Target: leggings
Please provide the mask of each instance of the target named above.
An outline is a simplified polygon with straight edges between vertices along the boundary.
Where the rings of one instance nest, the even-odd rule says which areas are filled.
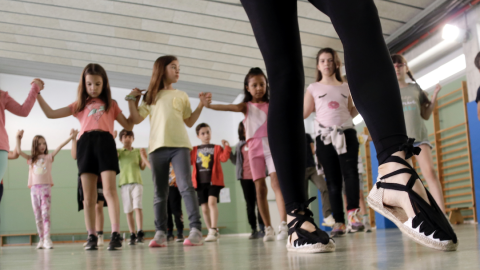
[[[31,188],[31,197],[33,210],[34,212],[37,229],[38,234],[40,239],[49,238],[50,236],[50,223],[51,195],[51,186],[48,184],[42,184],[40,185],[33,185]]]
[[[258,223],[261,231],[264,230],[264,224],[260,214],[257,207],[257,214],[255,214],[256,202],[256,188],[253,180],[242,179],[240,181],[246,203],[248,220],[252,230],[256,231],[257,229],[257,217],[258,219]]]
[[[305,161],[305,132],[303,118],[303,96],[305,84],[301,45],[297,14],[297,0],[241,0],[251,23],[259,47],[265,62],[271,90],[268,118],[268,131],[271,150],[288,213],[296,209],[306,200],[304,189]],[[390,55],[385,43],[377,10],[373,0],[309,0],[313,5],[329,17],[344,47],[345,64],[352,96],[358,110],[363,117],[372,137],[380,164],[407,141],[407,137],[399,87]]]
[[[347,198],[347,211],[350,210],[359,208],[359,185],[358,162],[358,157],[359,143],[356,134],[356,130],[352,129],[344,130],[347,152],[339,156],[332,144],[325,145],[321,140],[319,135],[316,139],[317,147],[316,154],[319,161],[323,166],[329,193],[330,203],[335,221],[341,223],[345,223],[345,218],[343,205],[342,186],[345,179],[345,191]]]
[[[174,223],[173,221],[172,214],[174,216],[175,224],[177,231],[177,236],[183,236],[183,232],[184,226],[183,222],[182,203],[181,205],[182,198],[180,193],[178,187],[173,186],[169,186],[169,195],[167,203],[168,213],[167,229],[167,233],[171,235],[173,234],[173,227]]]

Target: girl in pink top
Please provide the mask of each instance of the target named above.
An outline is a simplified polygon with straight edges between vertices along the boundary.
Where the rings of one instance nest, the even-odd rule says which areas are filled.
[[[106,71],[99,64],[88,64],[83,70],[77,94],[77,100],[68,106],[53,111],[42,97],[38,97],[39,104],[48,118],[61,118],[73,115],[80,121],[81,127],[77,144],[77,164],[84,191],[85,219],[87,230],[89,235],[86,250],[97,250],[97,236],[95,230],[95,209],[97,198],[97,179],[101,174],[104,190],[104,195],[107,201],[112,228],[112,235],[108,250],[120,249],[122,245],[120,234],[119,213],[119,201],[116,186],[116,176],[119,172],[118,157],[113,135],[114,120],[118,121],[126,130],[132,130],[133,124],[128,121],[121,111],[116,101],[112,100],[110,87]]]
[[[37,249],[45,248],[50,249],[54,248],[50,236],[50,226],[51,222],[50,218],[51,198],[51,187],[54,186],[51,173],[52,165],[55,155],[71,140],[75,133],[71,133],[69,138],[56,148],[54,152],[49,155],[47,144],[45,139],[42,135],[37,135],[33,138],[31,151],[31,155],[28,155],[21,151],[21,140],[23,136],[23,129],[17,132],[16,150],[20,155],[26,159],[29,166],[29,171],[28,186],[31,190],[31,198],[38,232],[40,240],[37,246]]]
[[[30,112],[35,102],[35,98],[44,87],[44,83],[39,79],[34,79],[31,84],[31,89],[29,94],[23,105],[17,103],[14,99],[9,96],[8,92],[0,91],[0,179],[3,179],[4,174],[7,166],[7,162],[9,153],[9,145],[8,136],[5,127],[5,110],[7,110],[14,114],[18,116],[26,117]]]
[[[249,158],[252,176],[255,183],[257,195],[257,202],[259,210],[266,227],[264,241],[271,241],[275,240],[275,233],[271,225],[269,210],[267,199],[267,188],[265,180],[265,172],[267,167],[271,178],[271,185],[274,192],[281,220],[281,223],[277,237],[278,241],[288,238],[288,229],[286,221],[286,212],[283,197],[280,188],[269,145],[267,131],[267,118],[269,103],[269,92],[268,79],[260,68],[252,68],[245,77],[244,84],[244,93],[245,97],[243,102],[239,104],[221,105],[203,104],[208,108],[215,110],[222,111],[241,112],[245,115],[244,124],[246,131],[246,135],[247,145],[249,149]]]
[[[336,52],[330,48],[324,48],[317,53],[317,82],[310,84],[307,89],[304,100],[304,119],[315,111],[316,153],[318,160],[323,166],[328,187],[333,216],[336,222],[331,233],[332,237],[344,235],[347,231],[352,232],[363,231],[364,227],[359,216],[359,179],[357,163],[359,144],[352,120],[358,113],[353,103],[348,86],[342,79],[340,72],[341,63]],[[342,189],[343,179],[345,183],[345,191],[347,199],[348,223],[346,227],[342,196]]]

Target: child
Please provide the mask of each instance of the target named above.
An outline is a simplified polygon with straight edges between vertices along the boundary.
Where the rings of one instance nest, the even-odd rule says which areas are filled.
[[[139,108],[136,107],[138,99],[142,94],[140,90],[136,88],[126,98],[129,102],[129,107],[131,114],[130,119],[137,125],[149,116],[150,123],[149,156],[152,167],[152,173],[154,185],[154,206],[156,233],[154,239],[150,242],[149,247],[165,247],[167,243],[166,235],[167,225],[167,211],[169,167],[170,162],[176,173],[178,186],[185,203],[190,223],[190,233],[188,238],[184,240],[184,245],[193,246],[203,245],[200,216],[197,197],[191,181],[190,152],[191,146],[185,125],[192,127],[197,120],[203,108],[203,101],[209,97],[200,92],[199,97],[202,101],[194,112],[192,112],[188,95],[184,92],[173,88],[172,84],[178,81],[180,72],[179,63],[175,56],[162,56],[155,61],[151,80],[147,91]]]
[[[95,226],[98,239],[97,246],[102,247],[104,246],[104,237],[103,232],[104,222],[104,218],[103,207],[109,207],[103,194],[103,186],[102,181],[100,176],[97,181],[97,202],[95,206]],[[84,210],[84,193],[80,175],[79,177],[78,175],[77,194],[78,211]],[[76,138],[78,134],[78,130],[73,130],[74,135],[72,137],[72,143],[71,154],[73,159],[77,161],[77,140]],[[85,247],[88,243],[88,239],[83,245]]]
[[[72,139],[73,133],[71,133],[70,137],[56,148],[54,152],[49,155],[47,144],[45,139],[42,135],[37,135],[33,138],[31,151],[31,155],[28,155],[21,151],[21,141],[24,131],[20,130],[17,134],[17,139],[16,150],[20,155],[26,159],[29,166],[29,171],[28,186],[31,190],[31,196],[38,234],[40,239],[36,249],[46,248],[47,249],[53,249],[53,244],[50,237],[50,226],[51,222],[50,218],[51,196],[51,187],[54,186],[51,173],[54,158],[61,149]]]
[[[249,149],[246,142],[245,133],[245,128],[243,122],[240,122],[238,127],[239,143],[237,144],[235,154],[231,151],[230,158],[231,162],[236,166],[236,172],[237,178],[240,182],[246,203],[248,220],[252,230],[252,232],[248,239],[255,239],[264,237],[265,233],[265,227],[257,206],[257,215],[256,217],[255,211],[257,200],[255,185],[252,179],[253,177],[251,171],[248,154]],[[257,231],[257,217],[260,231]]]
[[[131,146],[134,140],[134,132],[123,129],[119,134],[120,140],[123,144],[125,148],[117,150],[121,173],[119,185],[121,189],[124,211],[127,216],[127,221],[130,232],[130,238],[129,245],[135,245],[135,243],[143,243],[144,239],[143,224],[142,199],[143,201],[143,184],[140,170],[145,170],[145,164],[142,160],[139,149],[135,149]],[[135,234],[134,210],[136,214],[137,234]]]
[[[131,130],[133,125],[125,117],[118,106],[117,102],[111,99],[111,92],[106,71],[99,64],[88,64],[83,70],[77,93],[77,100],[68,106],[53,111],[43,98],[39,95],[37,99],[42,109],[48,118],[61,118],[73,115],[80,121],[81,126],[78,143],[77,164],[84,191],[85,203],[85,221],[88,233],[88,242],[84,249],[89,250],[96,250],[98,239],[95,230],[95,209],[97,198],[97,179],[101,176],[104,189],[104,194],[109,206],[109,213],[112,229],[112,234],[108,250],[122,249],[122,239],[120,235],[119,206],[119,201],[116,188],[116,176],[119,172],[119,167],[115,141],[113,137],[114,120],[118,121],[125,129]]]
[[[11,154],[9,148],[8,135],[5,128],[5,110],[6,110],[18,116],[26,117],[30,112],[35,102],[36,97],[44,87],[43,81],[39,79],[34,79],[31,84],[31,89],[27,98],[22,105],[18,104],[14,99],[9,96],[8,92],[0,91],[0,178],[2,180],[7,167],[7,161]]]
[[[210,242],[216,241],[219,237],[219,232],[217,227],[218,217],[218,210],[217,203],[219,199],[220,190],[225,186],[222,167],[220,162],[225,162],[229,160],[231,149],[227,141],[222,140],[223,149],[220,145],[210,144],[211,134],[211,129],[209,125],[205,123],[201,123],[196,128],[197,137],[201,140],[202,144],[194,147],[191,153],[191,159],[193,170],[192,181],[197,193],[207,227],[209,231],[205,241]]]
[[[271,226],[269,210],[267,198],[267,189],[265,179],[266,166],[270,174],[272,189],[274,190],[277,205],[281,219],[281,223],[277,240],[283,240],[287,238],[288,234],[288,229],[286,221],[286,215],[285,206],[282,193],[279,184],[270,150],[269,143],[267,136],[267,116],[269,105],[269,89],[267,77],[260,68],[251,68],[244,79],[244,100],[241,104],[219,105],[212,105],[206,102],[205,106],[214,110],[224,111],[241,112],[245,115],[244,123],[246,130],[246,137],[249,150],[249,157],[250,165],[257,192],[257,201],[261,215],[266,227],[264,241],[271,241],[275,240],[275,232]]]
[[[352,232],[363,231],[364,227],[357,216],[359,207],[359,179],[357,165],[357,160],[359,148],[359,144],[352,120],[358,113],[353,104],[348,85],[343,82],[340,72],[341,63],[336,52],[330,48],[323,48],[317,54],[317,82],[309,85],[304,97],[304,118],[308,117],[312,112],[316,112],[315,122],[316,152],[319,163],[323,166],[327,183],[333,216],[335,223],[331,233],[331,237],[343,236],[348,230]],[[344,180],[347,200],[348,223],[345,227],[345,215],[343,205],[342,188]]]

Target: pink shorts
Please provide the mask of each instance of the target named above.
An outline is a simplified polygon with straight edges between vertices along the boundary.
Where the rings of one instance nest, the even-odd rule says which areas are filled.
[[[248,152],[250,164],[251,169],[253,178],[254,181],[258,179],[265,178],[266,176],[265,172],[267,167],[269,174],[276,172],[270,149],[268,140],[267,136],[262,138],[254,138],[250,139],[247,143],[249,150]]]

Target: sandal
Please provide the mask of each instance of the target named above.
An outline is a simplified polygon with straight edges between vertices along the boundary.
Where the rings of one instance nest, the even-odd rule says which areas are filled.
[[[402,158],[395,156],[390,156],[384,163],[393,162],[399,163],[407,167],[398,170],[383,176],[379,175],[377,179],[376,186],[372,188],[367,199],[369,206],[382,215],[390,220],[405,234],[416,242],[424,246],[444,251],[453,251],[457,249],[458,245],[458,239],[445,215],[439,207],[427,189],[425,188],[430,205],[420,196],[412,190],[416,180],[420,178],[415,170]],[[383,194],[385,189],[390,189],[407,192],[409,196],[411,204],[416,215],[413,219],[408,217],[402,208],[389,206],[383,203]],[[403,173],[407,173],[412,175],[406,185],[391,183],[387,183],[384,179]],[[400,150],[405,151],[407,160],[414,154],[418,155],[420,152],[420,148],[413,148],[413,139],[409,139],[408,142],[401,146]]]
[[[331,252],[335,251],[335,242],[329,237],[327,233],[318,228],[313,219],[313,212],[306,207],[317,198],[313,197],[306,202],[298,205],[297,209],[287,215],[295,217],[292,221],[288,223],[289,230],[288,231],[288,241],[286,246],[288,251],[303,253],[312,253]],[[316,229],[314,232],[309,232],[301,228],[302,224],[307,221],[314,225]],[[298,238],[292,242],[291,240],[293,232],[297,234]],[[300,214],[303,210],[304,214]]]

